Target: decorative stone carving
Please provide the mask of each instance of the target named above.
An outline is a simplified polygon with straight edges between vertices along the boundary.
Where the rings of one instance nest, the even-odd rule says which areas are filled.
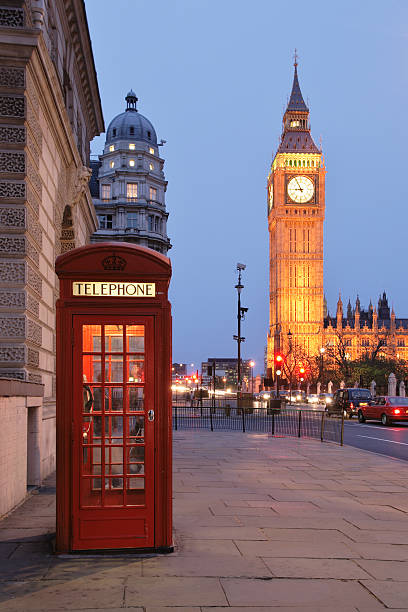
[[[13,235],[9,235],[5,236],[0,234],[0,255],[4,257],[6,255],[24,255],[26,252],[26,241],[24,236]]]
[[[16,291],[0,290],[0,308],[4,308],[16,310],[19,309],[25,309],[25,304],[26,302],[25,297],[25,293],[22,291]]]
[[[390,373],[389,377],[388,378],[388,395],[391,396],[395,396],[396,394],[396,390],[397,382],[396,377],[394,373]]]
[[[37,345],[41,346],[42,342],[42,330],[41,325],[35,322],[30,319],[28,319],[27,332],[27,339],[29,340],[33,343]]]
[[[19,88],[25,89],[25,72],[23,68],[5,67],[0,67],[0,87]]]
[[[26,198],[26,187],[24,182],[0,181],[0,198]]]
[[[30,207],[31,207],[38,217],[39,213],[39,198],[35,191],[28,185],[27,186],[27,201]]]
[[[18,152],[8,152],[0,151],[0,172],[4,172],[25,173],[25,154]]]
[[[11,337],[25,337],[25,316],[17,317],[7,316],[9,317],[0,317],[0,336],[8,338]]]
[[[29,382],[31,382],[41,384],[42,382],[42,377],[40,374],[36,374],[29,372],[28,374],[28,378]]]
[[[39,300],[29,294],[27,294],[27,299],[26,297],[27,303],[27,310],[36,316],[39,317]]]
[[[61,233],[61,240],[73,240],[75,236],[74,235],[74,230],[72,229],[63,229]]]
[[[0,261],[0,282],[6,282],[18,284],[25,284],[25,266],[24,262],[6,261]]]
[[[25,249],[26,247],[26,253],[27,255],[36,265],[38,268],[39,262],[39,253],[33,244],[28,240],[26,240]]]
[[[29,156],[27,156],[26,164],[27,170],[27,174],[29,181],[30,179],[31,184],[41,199],[42,189],[42,183],[38,171],[34,166]]]
[[[45,9],[44,0],[31,0],[31,11],[33,23],[34,27],[37,28],[42,29],[44,24],[44,15]]]
[[[29,348],[28,347],[27,362],[28,366],[33,367],[39,367],[39,351]]]
[[[35,216],[30,209],[27,209],[27,229],[30,234],[34,239],[38,246],[41,247],[42,245],[42,230],[40,225]]]
[[[25,381],[26,379],[26,374],[25,370],[15,370],[4,369],[0,370],[0,378],[3,379],[16,379]]]
[[[0,207],[0,227],[24,229],[25,225],[25,209],[19,208],[12,208]]]
[[[0,27],[19,28],[23,28],[25,24],[24,23],[24,13],[23,9],[19,8],[0,8]]]
[[[71,250],[75,248],[76,247],[75,242],[61,242],[61,254],[62,254]]]
[[[29,265],[28,264],[27,284],[40,296],[42,296],[42,280],[39,274]]]
[[[0,362],[18,362],[25,363],[25,347],[20,345],[6,345],[2,344],[0,347]]]
[[[0,142],[4,143],[17,144],[24,144],[26,139],[25,136],[25,127],[4,126],[0,125]]]
[[[34,141],[35,141],[37,146],[41,149],[42,137],[42,133],[38,119],[36,112],[34,111],[31,103],[32,101],[28,99],[27,106],[27,111],[26,113],[27,117],[27,121],[29,128],[29,132],[32,133]]]
[[[4,117],[8,117],[25,118],[25,102],[24,97],[20,96],[14,96],[0,95],[0,116]]]

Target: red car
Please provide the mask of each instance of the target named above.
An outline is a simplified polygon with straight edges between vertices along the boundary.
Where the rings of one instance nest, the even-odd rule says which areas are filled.
[[[367,420],[379,420],[384,425],[388,425],[395,421],[401,421],[408,420],[408,397],[388,396],[381,396],[373,399],[368,405],[359,407],[358,414],[358,422],[363,423]]]

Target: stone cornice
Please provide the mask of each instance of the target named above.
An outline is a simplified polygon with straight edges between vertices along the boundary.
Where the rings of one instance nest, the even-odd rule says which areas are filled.
[[[91,139],[96,136],[105,131],[103,116],[100,97],[96,71],[86,15],[84,0],[64,0],[64,5],[76,56],[77,64],[86,102],[88,112],[92,127]]]

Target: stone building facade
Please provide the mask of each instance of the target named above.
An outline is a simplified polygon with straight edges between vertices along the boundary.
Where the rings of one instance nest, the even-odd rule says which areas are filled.
[[[69,249],[85,244],[95,230],[97,222],[88,185],[89,177],[89,141],[104,130],[99,93],[83,0],[0,0],[0,312],[0,377],[44,385],[44,399],[40,417],[41,478],[55,468],[55,303],[58,296],[58,287],[54,267],[55,256]]]
[[[324,322],[323,348],[337,347],[339,343],[347,359],[354,360],[366,356],[397,359],[408,361],[408,318],[397,318],[394,309],[390,309],[385,291],[379,298],[377,307],[373,307],[371,300],[367,310],[362,309],[358,295],[354,307],[348,302],[347,309],[343,309],[343,304],[340,296],[337,305],[336,317],[325,313]]]
[[[159,149],[165,141],[158,143],[156,133],[152,123],[137,110],[137,96],[132,90],[126,96],[126,109],[112,120],[108,127],[104,151],[98,160],[91,160],[92,170],[91,191],[99,222],[99,229],[92,235],[92,242],[119,240],[138,244],[155,250],[166,255],[171,246],[167,233],[167,222],[168,214],[166,210],[165,199],[167,184],[163,170],[164,160],[159,153]]]

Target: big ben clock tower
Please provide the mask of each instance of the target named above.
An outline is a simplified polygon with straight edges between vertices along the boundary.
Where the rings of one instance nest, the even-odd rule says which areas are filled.
[[[325,209],[325,167],[322,153],[315,144],[310,133],[309,110],[303,99],[298,80],[297,63],[295,58],[293,86],[289,102],[283,117],[283,130],[279,146],[272,163],[267,185],[269,245],[269,272],[270,286],[269,301],[268,364],[268,377],[273,373],[274,357],[278,351],[286,354],[294,349],[311,357],[319,354],[323,332],[323,225]]]

